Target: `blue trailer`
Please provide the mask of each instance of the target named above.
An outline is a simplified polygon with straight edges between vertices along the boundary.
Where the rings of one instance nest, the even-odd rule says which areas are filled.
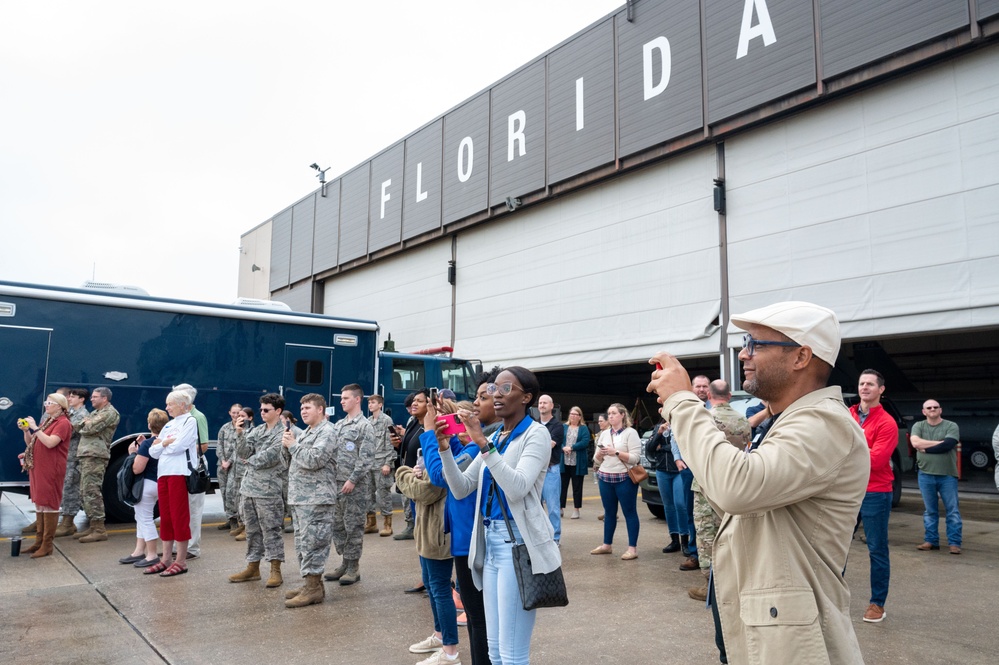
[[[212,437],[227,420],[230,404],[239,403],[257,408],[260,395],[279,391],[295,412],[301,395],[313,392],[323,394],[332,408],[331,418],[340,417],[339,393],[343,384],[358,383],[368,395],[377,392],[385,396],[387,409],[399,425],[408,418],[402,403],[409,392],[428,386],[451,387],[462,400],[474,394],[474,368],[469,362],[438,353],[403,354],[379,351],[379,325],[372,321],[107,292],[0,281],[0,491],[27,491],[27,477],[21,470],[16,454],[23,451],[23,439],[15,420],[31,415],[39,420],[44,396],[62,387],[109,387],[113,392],[112,403],[122,416],[113,442],[104,493],[109,520],[130,521],[132,508],[118,502],[112,483],[130,442],[146,429],[146,416],[151,408],[162,408],[172,385],[187,382],[198,388],[196,406],[207,416]],[[210,468],[214,471],[214,450],[209,451]]]

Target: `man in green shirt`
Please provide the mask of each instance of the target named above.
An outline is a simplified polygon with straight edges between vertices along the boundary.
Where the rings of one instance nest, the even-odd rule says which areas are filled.
[[[911,444],[917,451],[918,480],[924,503],[924,519],[925,541],[916,548],[922,551],[939,550],[939,524],[938,493],[945,507],[947,536],[950,554],[961,555],[962,525],[958,504],[958,493],[957,446],[960,438],[958,424],[942,419],[942,409],[937,400],[930,399],[924,403],[922,412],[927,419],[913,424],[910,436]]]

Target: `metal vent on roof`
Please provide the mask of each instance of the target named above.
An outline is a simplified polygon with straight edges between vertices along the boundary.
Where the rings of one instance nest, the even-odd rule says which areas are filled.
[[[146,290],[136,286],[105,282],[89,281],[83,283],[82,288],[92,290],[125,294],[147,296],[150,294]]]

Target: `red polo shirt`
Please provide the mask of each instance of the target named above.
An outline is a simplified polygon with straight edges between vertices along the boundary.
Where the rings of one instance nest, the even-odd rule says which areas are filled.
[[[894,476],[890,465],[891,455],[897,446],[898,438],[898,427],[895,421],[880,404],[871,408],[870,412],[861,424],[859,411],[860,405],[851,406],[850,411],[855,420],[860,424],[870,450],[871,458],[871,471],[867,492],[889,492],[893,489],[892,485]]]

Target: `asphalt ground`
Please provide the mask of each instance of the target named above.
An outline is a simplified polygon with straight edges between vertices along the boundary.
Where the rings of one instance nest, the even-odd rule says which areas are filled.
[[[326,603],[290,611],[283,606],[283,592],[298,581],[292,534],[285,534],[285,586],[267,590],[260,581],[233,585],[226,578],[243,567],[244,546],[216,527],[222,520],[220,495],[207,496],[201,558],[189,562],[190,573],[170,579],[142,575],[140,570],[116,562],[134,546],[134,524],[113,525],[107,543],[81,544],[71,538],[56,538],[56,554],[42,559],[9,556],[9,541],[32,517],[26,497],[3,493],[0,512],[0,663],[47,663],[338,663],[413,664],[422,659],[406,649],[432,632],[432,616],[426,596],[402,593],[420,578],[414,543],[366,535],[360,583],[347,587],[327,583]],[[617,556],[592,556],[587,552],[601,542],[603,523],[595,518],[601,511],[594,484],[587,478],[582,520],[565,520],[562,547],[570,604],[565,608],[539,610],[532,645],[532,662],[544,665],[672,663],[717,664],[710,612],[687,596],[687,588],[700,582],[699,573],[679,571],[680,554],[661,554],[667,527],[640,506],[639,560],[623,561]],[[999,595],[999,496],[961,498],[964,515],[964,554],[916,551],[922,539],[922,503],[917,493],[907,490],[889,525],[892,577],[885,622],[869,625],[860,621],[868,601],[867,547],[858,538],[853,541],[847,575],[852,592],[852,616],[867,664],[996,663],[999,650],[995,603]],[[615,541],[615,553],[623,553],[626,539],[622,520]],[[463,663],[471,661],[462,646]]]

